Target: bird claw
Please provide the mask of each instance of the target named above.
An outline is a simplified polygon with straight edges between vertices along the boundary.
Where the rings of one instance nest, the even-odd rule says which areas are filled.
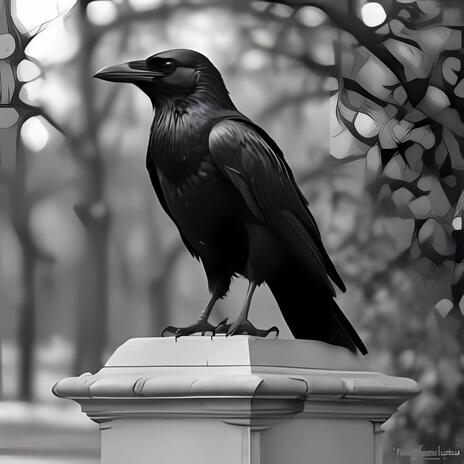
[[[220,334],[218,333],[226,334],[228,334],[227,333],[231,326],[231,324],[227,324],[227,322],[229,318],[225,318],[224,320],[219,323],[216,327],[215,334]]]
[[[164,328],[161,333],[161,337],[165,337],[165,333],[168,332],[172,333],[170,334],[175,334],[178,329],[178,328],[172,326],[168,326]]]
[[[166,326],[161,333],[161,337],[164,337],[167,332],[169,332],[175,337],[176,341],[179,337],[191,335],[197,333],[201,333],[202,336],[204,336],[206,332],[210,332],[213,337],[216,332],[216,327],[212,325],[206,321],[200,319],[197,323],[191,325],[186,327],[182,327]]]
[[[229,336],[244,334],[265,338],[270,332],[275,332],[277,338],[279,334],[279,329],[275,326],[270,327],[272,328],[266,329],[259,329],[254,326],[249,320],[245,320],[243,321],[237,321],[229,327],[226,335]]]

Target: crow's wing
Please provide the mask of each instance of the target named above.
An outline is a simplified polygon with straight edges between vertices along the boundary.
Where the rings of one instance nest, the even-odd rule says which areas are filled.
[[[273,140],[261,129],[246,120],[234,119],[226,119],[216,124],[212,129],[209,136],[209,149],[215,164],[219,170],[236,188],[237,194],[241,196],[256,220],[266,225],[284,242],[288,249],[310,273],[315,280],[335,295],[333,287],[328,277],[344,292],[345,287],[322,243],[319,231],[313,218],[307,207],[307,203],[295,182],[293,175],[282,154]]]

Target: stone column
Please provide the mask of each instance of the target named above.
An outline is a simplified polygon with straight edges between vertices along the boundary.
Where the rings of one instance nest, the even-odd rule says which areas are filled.
[[[381,464],[381,437],[379,425],[391,416],[399,405],[418,392],[417,384],[411,379],[394,377],[362,369],[360,360],[346,350],[315,341],[297,340],[272,340],[243,336],[210,338],[193,336],[175,340],[171,338],[133,338],[116,350],[107,363],[99,372],[61,380],[53,388],[55,395],[77,401],[89,418],[101,425],[101,463],[106,464],[149,463],[168,464]]]

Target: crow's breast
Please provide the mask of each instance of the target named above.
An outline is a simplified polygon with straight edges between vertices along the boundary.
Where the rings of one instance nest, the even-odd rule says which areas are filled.
[[[165,177],[162,172],[158,172],[160,183],[168,207],[179,228],[188,241],[201,253],[223,253],[225,248],[235,249],[247,246],[246,234],[243,217],[240,206],[236,202],[228,184],[212,163],[206,159],[201,162],[199,168],[180,181],[172,182]]]

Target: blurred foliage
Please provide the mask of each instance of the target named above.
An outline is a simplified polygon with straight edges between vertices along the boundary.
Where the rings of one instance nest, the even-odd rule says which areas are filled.
[[[130,336],[158,335],[162,326],[192,320],[207,298],[205,281],[198,265],[185,254],[173,227],[154,198],[144,164],[152,108],[137,89],[93,81],[91,75],[106,64],[145,57],[163,49],[189,47],[206,54],[219,67],[237,107],[265,128],[283,149],[319,223],[326,246],[350,289],[339,302],[361,333],[370,351],[370,363],[380,370],[417,379],[424,391],[389,422],[388,448],[420,444],[464,447],[463,269],[462,211],[464,123],[461,119],[464,99],[463,8],[458,2],[426,0],[381,0],[387,20],[368,17],[362,1],[257,2],[224,0],[161,1],[121,0],[80,2],[66,14],[48,23],[25,49],[32,64],[23,66],[24,82],[20,97],[32,106],[41,108],[42,118],[22,128],[27,170],[23,194],[32,199],[24,224],[46,260],[35,257],[34,287],[28,289],[36,307],[35,398],[47,397],[51,381],[66,369],[77,373],[98,368],[106,354]],[[9,378],[16,368],[17,310],[25,296],[21,281],[25,273],[24,248],[13,226],[11,205],[16,201],[15,193],[5,181],[0,186],[0,294],[5,397],[16,388]],[[262,288],[251,317],[282,326],[283,322],[270,295]],[[238,282],[213,314],[217,320],[239,309],[243,286]]]

